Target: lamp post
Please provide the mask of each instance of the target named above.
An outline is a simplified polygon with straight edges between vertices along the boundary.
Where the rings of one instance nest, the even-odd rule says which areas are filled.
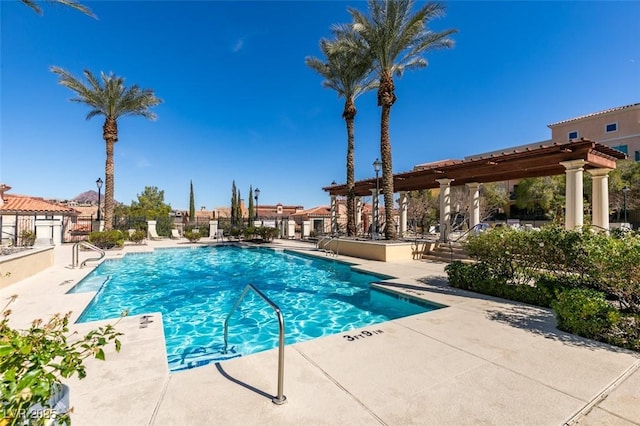
[[[374,232],[377,234],[379,231],[379,173],[382,167],[382,163],[377,157],[373,164],[374,169],[376,176],[376,184],[375,203],[371,203],[374,205]],[[372,233],[372,239],[373,237],[373,231]]]
[[[258,201],[260,193],[260,192],[259,188],[256,188],[254,192],[254,197],[256,204],[255,220],[257,221],[259,217],[258,212]]]
[[[97,220],[100,221],[101,219],[101,214],[100,210],[101,202],[101,190],[103,183],[102,179],[100,178],[99,177],[96,181],[96,183],[98,190],[98,203],[97,216]]]
[[[622,189],[623,194],[623,198],[624,218],[624,222],[627,223],[627,195],[630,191],[630,187],[626,186]]]

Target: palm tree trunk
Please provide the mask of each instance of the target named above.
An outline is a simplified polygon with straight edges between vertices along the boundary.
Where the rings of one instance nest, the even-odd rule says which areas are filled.
[[[380,146],[382,165],[382,190],[384,198],[385,208],[385,227],[384,234],[386,239],[390,240],[395,239],[396,233],[394,215],[394,191],[392,161],[390,137],[389,134],[389,121],[391,108],[396,99],[394,92],[394,83],[391,74],[383,72],[380,78],[380,84],[378,92],[378,105],[382,107],[381,114],[381,119]]]
[[[104,230],[111,230],[113,226],[114,200],[114,146],[118,139],[117,135],[118,133],[116,120],[108,115],[103,126],[103,135],[106,145],[105,181],[104,214]]]
[[[347,174],[346,178],[347,186],[347,236],[354,236],[357,232],[356,228],[355,190],[355,181],[354,148],[355,144],[354,133],[354,120],[357,112],[353,100],[350,98],[345,101],[343,117],[345,119],[347,131],[347,155],[346,162]]]

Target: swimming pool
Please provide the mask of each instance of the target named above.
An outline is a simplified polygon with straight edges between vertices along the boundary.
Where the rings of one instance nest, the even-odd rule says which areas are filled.
[[[278,340],[278,321],[272,309],[261,299],[250,292],[229,321],[229,352],[222,355],[224,320],[247,284],[253,284],[279,306],[283,313],[286,331],[286,345],[350,330],[436,309],[440,306],[403,300],[393,295],[370,288],[370,283],[386,278],[352,270],[348,264],[262,248],[243,248],[232,246],[162,249],[149,253],[126,254],[122,259],[105,261],[69,292],[98,291],[77,322],[117,318],[126,309],[130,315],[162,312],[169,368],[173,371],[275,348]]]

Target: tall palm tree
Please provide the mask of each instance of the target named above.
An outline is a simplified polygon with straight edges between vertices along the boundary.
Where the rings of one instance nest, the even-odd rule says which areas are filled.
[[[347,138],[346,176],[347,188],[347,236],[356,235],[355,182],[355,169],[354,152],[355,148],[354,125],[356,113],[355,100],[358,96],[375,87],[377,82],[371,77],[372,69],[372,59],[367,49],[352,29],[344,26],[335,26],[334,31],[336,36],[335,40],[320,39],[320,48],[325,58],[306,57],[304,63],[326,79],[322,82],[323,87],[335,90],[340,98],[345,100],[342,116],[346,122]]]
[[[82,82],[65,70],[54,66],[50,70],[59,76],[59,83],[75,92],[77,96],[70,101],[83,103],[92,108],[86,118],[88,120],[97,115],[105,115],[105,121],[103,125],[103,136],[106,146],[104,218],[106,231],[112,229],[113,222],[114,202],[114,146],[118,139],[117,121],[120,117],[128,115],[142,116],[155,121],[156,115],[149,109],[158,105],[163,101],[156,97],[153,91],[149,89],[140,89],[136,84],[127,88],[124,84],[124,79],[111,74],[100,73],[101,81],[96,78],[89,70],[83,71],[88,85]]]
[[[414,0],[368,0],[369,17],[354,8],[347,9],[353,18],[353,27],[365,42],[374,58],[374,66],[379,78],[377,101],[381,109],[381,120],[380,145],[382,165],[382,189],[385,205],[385,239],[394,239],[396,234],[393,218],[394,194],[391,148],[389,133],[389,121],[391,109],[396,100],[393,75],[401,76],[405,69],[425,67],[428,63],[422,56],[428,51],[441,48],[451,48],[454,42],[448,37],[458,31],[453,29],[437,32],[427,29],[427,23],[436,18],[443,16],[445,11],[444,6],[437,3],[427,3],[416,12],[412,13]]]
[[[89,16],[97,19],[91,10],[86,6],[74,0],[50,0],[50,2],[60,4],[77,10]],[[20,0],[23,4],[29,7],[33,10],[40,15],[42,15],[42,10],[35,0]]]

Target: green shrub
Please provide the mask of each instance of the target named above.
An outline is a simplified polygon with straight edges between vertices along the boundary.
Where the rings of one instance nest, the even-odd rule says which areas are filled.
[[[621,316],[619,312],[609,303],[605,299],[604,293],[595,291],[590,289],[570,289],[559,294],[556,301],[551,305],[555,311],[559,329],[585,337],[598,340],[602,340],[612,329],[616,325],[620,322]]]
[[[252,227],[247,227],[242,230],[243,237],[247,240],[252,239],[253,239],[256,233],[256,228]]]
[[[25,229],[20,233],[21,245],[22,246],[26,247],[33,246],[35,242],[36,238],[36,236],[35,232],[28,230]]]
[[[119,230],[111,230],[109,231],[93,232],[89,234],[88,241],[98,247],[104,249],[109,249],[115,247],[123,247],[125,240],[125,233]]]
[[[188,239],[190,242],[194,243],[198,241],[199,241],[202,236],[199,232],[200,231],[190,230],[185,230],[184,235],[184,237]]]
[[[237,227],[233,227],[229,230],[229,234],[232,236],[237,238],[238,237],[242,234],[242,229]]]
[[[141,243],[146,237],[146,232],[141,230],[137,230],[128,235],[128,240],[137,244]]]
[[[260,236],[263,240],[263,241],[267,242],[271,241],[279,236],[279,231],[277,228],[273,227],[260,227],[256,229],[256,234]]]

